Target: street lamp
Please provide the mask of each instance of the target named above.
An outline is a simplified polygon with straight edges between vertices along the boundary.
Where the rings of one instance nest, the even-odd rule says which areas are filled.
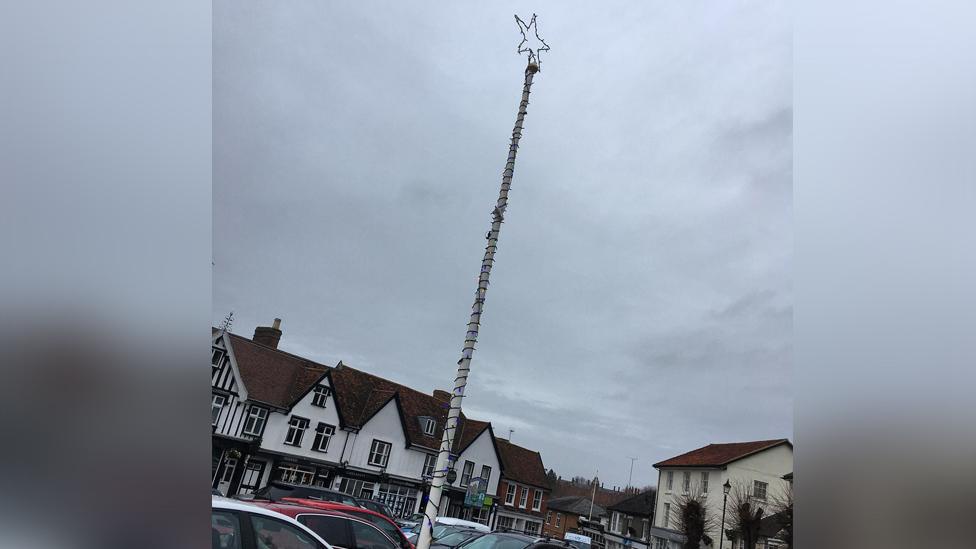
[[[727,479],[723,486],[723,507],[721,523],[720,534],[720,544],[719,549],[723,549],[722,548],[724,541],[725,534],[724,527],[726,510],[726,506],[727,498],[731,490],[731,482]]]

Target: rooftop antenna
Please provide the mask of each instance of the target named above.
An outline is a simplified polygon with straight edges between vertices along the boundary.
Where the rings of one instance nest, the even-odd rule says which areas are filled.
[[[628,479],[628,483],[627,487],[630,488],[632,487],[632,477],[634,462],[640,458],[634,457],[627,458],[631,460],[630,471]]]
[[[516,15],[515,19],[522,38],[516,52],[528,54],[528,62],[525,68],[522,95],[512,133],[507,159],[503,170],[498,198],[493,208],[490,229],[486,236],[487,244],[477,281],[477,288],[458,365],[443,435],[436,462],[419,535],[416,544],[416,549],[429,549],[432,540],[431,531],[439,512],[444,484],[449,472],[449,458],[458,424],[464,392],[479,331],[479,327],[500,230],[508,201],[519,143],[522,133],[533,78],[540,70],[540,52],[549,50],[549,46],[538,36],[535,13],[528,24]]]
[[[509,429],[508,432],[508,438],[509,442],[510,442],[512,438],[512,433],[513,435],[514,431],[513,429]]]
[[[234,311],[230,311],[225,317],[221,324],[219,329],[221,333],[227,333],[231,328],[233,323],[233,319]]]

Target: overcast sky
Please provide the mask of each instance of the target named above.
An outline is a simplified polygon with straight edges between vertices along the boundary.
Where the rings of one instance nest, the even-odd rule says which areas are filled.
[[[514,53],[520,38],[512,15],[538,13],[540,34],[551,46],[534,84],[464,407],[466,415],[491,421],[498,435],[541,452],[546,465],[565,477],[598,473],[607,484],[624,485],[634,456],[634,484],[656,484],[652,463],[709,443],[792,437],[792,196],[791,21],[786,4],[778,2],[484,2],[217,1],[214,5],[214,324],[234,310],[234,331],[247,336],[276,317],[283,318],[281,348],[331,365],[342,362],[428,392],[453,382],[521,90],[525,60]]]

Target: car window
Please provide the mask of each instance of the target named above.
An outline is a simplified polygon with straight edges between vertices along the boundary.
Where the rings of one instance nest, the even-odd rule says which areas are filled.
[[[511,536],[487,534],[469,542],[464,545],[464,549],[523,549],[531,544],[531,540]]]
[[[465,531],[458,531],[446,535],[438,540],[439,545],[440,544],[454,547],[479,534],[475,532]]]
[[[251,521],[254,532],[255,542],[257,549],[324,549],[324,546],[315,540],[309,535],[294,525],[269,517],[257,515],[251,515]]]
[[[367,513],[351,512],[350,513],[368,521],[381,530],[394,541],[406,547],[402,542],[401,544],[402,539],[399,530],[396,525],[381,517]]]
[[[340,517],[320,515],[307,514],[296,517],[298,521],[308,527],[331,545],[347,549],[352,549],[353,545],[348,528],[348,524],[349,520]]]
[[[214,510],[212,513],[212,526],[211,530],[212,544],[212,549],[241,549],[241,530],[238,517],[232,513]]]
[[[350,523],[356,542],[356,549],[396,549],[396,546],[379,530],[376,527],[356,521],[351,521]]]
[[[435,525],[432,530],[432,537],[434,540],[438,540],[444,536],[456,532],[460,529],[449,525]]]

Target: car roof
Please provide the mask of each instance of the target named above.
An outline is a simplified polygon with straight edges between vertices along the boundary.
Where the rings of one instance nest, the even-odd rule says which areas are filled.
[[[305,506],[320,509],[340,511],[354,513],[363,513],[378,516],[390,520],[386,515],[367,508],[354,506],[337,502],[318,500],[303,498],[284,497],[281,501]]]
[[[212,496],[212,509],[245,512],[275,518],[297,526],[304,532],[311,535],[315,540],[320,542],[326,547],[332,549],[331,545],[311,530],[303,525],[293,518],[287,515],[268,508],[262,505],[235,500],[220,496]]]
[[[350,518],[356,518],[339,510],[324,509],[303,505],[293,502],[288,502],[282,501],[278,502],[256,501],[252,504],[267,509],[293,517],[298,514],[317,514]]]

